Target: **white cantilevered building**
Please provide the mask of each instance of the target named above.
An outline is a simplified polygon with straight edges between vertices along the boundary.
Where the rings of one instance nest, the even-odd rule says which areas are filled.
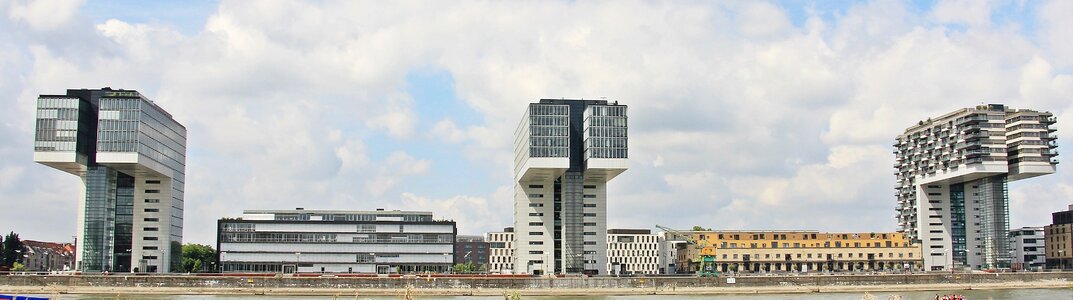
[[[77,218],[75,270],[83,272],[170,272],[179,269],[183,233],[186,129],[167,112],[134,90],[97,89],[68,89],[64,95],[40,95],[37,101],[34,161],[80,177],[83,183]]]
[[[541,99],[538,103],[530,103],[516,131],[515,154],[515,253],[514,272],[521,274],[607,274],[607,244],[606,240],[607,182],[627,170],[627,106],[602,100]]]
[[[1002,105],[993,104],[961,109],[919,122],[897,137],[894,144],[897,206],[899,227],[912,241],[921,243],[927,270],[967,267],[978,269],[1007,268],[1011,265],[1008,240],[1009,221],[1007,182],[1053,173],[1057,162],[1054,158],[1057,154],[1053,125],[1056,121],[1051,113],[1024,109],[1011,109]]]

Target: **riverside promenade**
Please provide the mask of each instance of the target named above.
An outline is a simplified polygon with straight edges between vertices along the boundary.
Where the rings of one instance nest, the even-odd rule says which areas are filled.
[[[300,276],[264,275],[235,276],[175,275],[166,276],[122,275],[15,275],[0,276],[0,291],[23,294],[150,294],[173,295],[215,294],[224,295],[245,295],[393,296],[398,295],[483,296],[513,295],[534,296],[615,295],[693,295],[783,293],[926,291],[993,289],[1069,288],[1073,283],[1073,272],[1047,272],[1043,273],[1011,273],[860,275],[741,276],[712,278],[684,277],[588,277],[549,278],[545,277],[475,277],[453,276],[427,277],[358,277],[307,275]]]

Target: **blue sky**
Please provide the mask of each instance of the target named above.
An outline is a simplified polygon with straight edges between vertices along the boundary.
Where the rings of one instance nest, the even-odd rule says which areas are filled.
[[[66,240],[73,232],[79,179],[32,162],[33,98],[71,88],[119,87],[139,90],[169,111],[189,129],[186,241],[212,244],[216,218],[239,215],[243,209],[310,208],[367,210],[376,208],[426,210],[459,222],[460,234],[478,234],[512,225],[513,133],[526,104],[542,98],[607,98],[630,106],[630,169],[609,185],[609,223],[612,228],[651,228],[656,224],[686,228],[696,225],[721,229],[805,229],[839,231],[891,231],[895,229],[891,142],[907,125],[966,106],[993,102],[1054,112],[1060,132],[1073,131],[1073,36],[1067,1],[860,1],[598,2],[576,1],[491,2],[221,1],[105,1],[65,2],[0,0],[0,92],[5,93],[0,123],[0,181],[0,202],[34,203],[32,209],[0,211],[0,233],[13,230],[32,240]],[[1011,184],[1011,227],[1042,225],[1051,211],[1063,209],[1073,196],[1073,174],[1060,164],[1058,173]]]

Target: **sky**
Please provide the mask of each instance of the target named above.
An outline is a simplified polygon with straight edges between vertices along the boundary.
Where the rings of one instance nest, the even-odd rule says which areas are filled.
[[[513,225],[513,134],[527,104],[543,98],[606,98],[629,106],[630,169],[608,184],[608,224],[610,228],[686,228],[851,231],[896,231],[892,142],[908,125],[961,108],[990,102],[1051,112],[1058,118],[1060,162],[1072,146],[1073,104],[1073,1],[397,1],[118,1],[0,0],[0,195],[0,232],[16,231],[24,239],[69,242],[74,234],[80,179],[32,162],[35,98],[41,94],[59,94],[70,88],[134,88],[174,115],[188,130],[184,242],[215,244],[216,219],[240,216],[245,209],[431,210],[438,219],[456,220],[460,234],[481,234]],[[1073,201],[1073,169],[1060,163],[1055,174],[1010,183],[1010,227],[1040,226]]]

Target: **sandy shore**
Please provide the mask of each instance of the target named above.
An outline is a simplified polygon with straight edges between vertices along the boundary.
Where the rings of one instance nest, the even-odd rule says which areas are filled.
[[[656,289],[625,288],[541,289],[521,289],[517,290],[497,289],[470,289],[466,288],[450,289],[415,289],[408,291],[414,296],[497,296],[518,294],[524,296],[660,295],[695,295],[740,294],[870,292],[939,291],[982,289],[1067,288],[1071,288],[1071,283],[1063,280],[1046,280],[1048,281],[968,284],[921,284],[887,285],[778,286],[756,287],[727,287]],[[407,294],[406,289],[342,289],[320,288],[189,288],[167,287],[125,287],[121,288],[73,286],[0,286],[0,292],[20,294],[111,294],[178,295],[269,295],[292,296],[397,296]]]

